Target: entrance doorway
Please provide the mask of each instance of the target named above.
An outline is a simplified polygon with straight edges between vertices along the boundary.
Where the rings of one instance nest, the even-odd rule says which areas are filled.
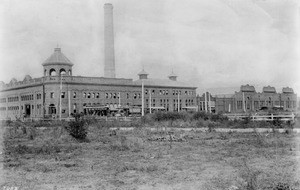
[[[51,115],[55,115],[56,113],[56,108],[54,104],[50,104],[49,107],[49,111],[47,112]]]
[[[25,107],[25,115],[26,117],[30,116],[31,112],[31,105],[30,104],[26,104]]]

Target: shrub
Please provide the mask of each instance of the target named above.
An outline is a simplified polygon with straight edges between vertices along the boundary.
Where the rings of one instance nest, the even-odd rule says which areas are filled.
[[[273,126],[280,128],[281,127],[283,123],[280,119],[281,118],[277,117],[272,121]]]
[[[193,120],[197,120],[201,119],[208,120],[210,118],[209,114],[208,114],[204,112],[195,112],[192,117]]]
[[[86,139],[87,133],[87,126],[85,125],[85,121],[83,120],[75,120],[77,121],[73,121],[69,122],[69,126],[67,126],[67,130],[71,136],[78,140],[83,141],[87,140]]]
[[[214,132],[215,130],[215,124],[211,123],[209,123],[208,126],[208,132]]]
[[[184,121],[188,120],[189,117],[188,113],[184,112],[157,112],[152,115],[154,116],[152,116],[155,121],[167,121],[184,120]]]
[[[216,114],[212,114],[210,118],[212,121],[217,122],[221,122],[229,120],[228,119],[228,117],[223,115],[220,113]]]
[[[5,121],[5,125],[8,126],[10,126],[13,122],[9,119]]]

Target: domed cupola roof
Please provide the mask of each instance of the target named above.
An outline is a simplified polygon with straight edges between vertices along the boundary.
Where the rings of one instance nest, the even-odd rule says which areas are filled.
[[[44,60],[43,66],[47,65],[51,65],[60,64],[73,66],[72,62],[61,52],[61,48],[56,48],[55,47],[54,52],[45,62]]]
[[[144,70],[144,69],[137,74],[139,75],[147,75],[149,74],[145,71]]]
[[[176,81],[177,80],[177,76],[173,71],[172,69],[172,73],[167,77],[171,80]]]

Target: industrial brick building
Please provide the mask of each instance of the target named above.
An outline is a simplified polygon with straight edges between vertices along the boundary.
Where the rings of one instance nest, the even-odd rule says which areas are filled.
[[[103,108],[116,109],[122,107],[142,107],[142,101],[145,107],[163,107],[168,111],[176,111],[181,110],[185,107],[196,105],[196,88],[181,82],[177,81],[177,76],[172,72],[169,76],[164,79],[158,79],[148,78],[148,74],[143,69],[139,74],[139,80],[119,78],[115,78],[113,19],[112,4],[104,4],[104,40],[105,44],[104,53],[104,77],[90,77],[74,76],[72,71],[73,63],[62,53],[61,48],[55,48],[53,54],[43,62],[43,76],[38,78],[31,78],[28,74],[23,81],[18,81],[14,78],[7,84],[1,81],[0,88],[0,117],[13,119],[23,117],[33,118],[54,117],[60,117],[64,118],[68,117],[73,113],[79,113],[99,115],[106,114]],[[142,92],[142,83],[144,87],[144,92]]]
[[[205,110],[218,113],[220,112],[225,113],[251,113],[257,112],[264,109],[266,110],[275,109],[283,111],[292,112],[297,112],[297,94],[295,94],[292,88],[286,87],[282,88],[282,92],[276,92],[275,87],[267,86],[262,88],[262,92],[257,92],[253,86],[247,84],[240,87],[240,91],[233,93],[235,94],[217,95],[213,96],[207,92],[205,97],[205,93],[201,96],[197,96],[197,104],[200,110]],[[206,107],[204,106],[206,102]]]

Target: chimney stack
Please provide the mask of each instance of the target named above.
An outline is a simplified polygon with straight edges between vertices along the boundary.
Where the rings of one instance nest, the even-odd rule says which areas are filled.
[[[113,22],[113,8],[112,4],[108,3],[107,3],[105,4],[104,5],[104,65],[105,63],[104,70],[104,77],[111,78],[115,78],[115,66],[114,47],[114,41]]]

